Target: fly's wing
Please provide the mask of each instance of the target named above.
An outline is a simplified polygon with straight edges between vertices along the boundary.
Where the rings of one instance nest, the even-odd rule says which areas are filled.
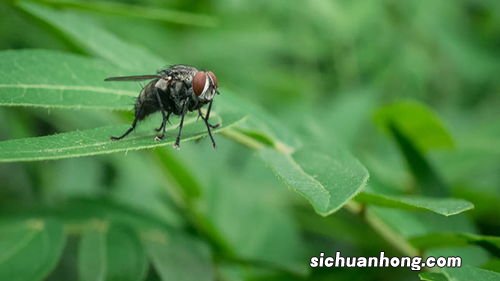
[[[136,75],[134,76],[128,76],[110,77],[109,77],[103,80],[106,81],[140,81],[153,79],[157,78],[161,78],[161,76],[157,75]]]

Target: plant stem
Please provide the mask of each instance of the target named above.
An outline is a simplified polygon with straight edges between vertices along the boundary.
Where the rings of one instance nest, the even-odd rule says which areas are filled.
[[[249,137],[243,133],[234,129],[230,128],[227,129],[222,131],[219,133],[226,137],[246,146],[252,149],[258,150],[264,148],[264,144],[254,139]]]
[[[252,149],[258,150],[269,146],[269,145],[258,140],[240,131],[236,128],[231,127],[219,133],[230,139],[246,146]],[[276,150],[286,155],[293,153],[293,149],[287,145],[279,141],[273,140],[272,147]]]
[[[352,213],[362,216],[369,225],[383,238],[390,244],[403,253],[408,256],[416,256],[420,254],[420,251],[410,244],[406,239],[396,232],[389,226],[379,217],[374,214],[370,211],[366,210],[366,206],[356,202],[350,200],[345,206],[346,209]]]

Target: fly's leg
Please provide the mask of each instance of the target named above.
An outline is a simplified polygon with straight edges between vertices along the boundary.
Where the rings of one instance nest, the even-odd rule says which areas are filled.
[[[171,114],[171,112],[167,112],[166,117],[163,111],[162,112],[162,122],[160,127],[159,128],[155,128],[155,131],[159,132],[165,127],[167,122],[170,123],[169,118]]]
[[[199,113],[198,117],[200,117],[204,120],[206,125],[211,128],[214,129],[219,127],[220,125],[219,123],[215,124],[212,124],[208,122],[209,119],[212,106],[213,100],[211,100],[208,107],[206,116],[203,116],[200,109],[198,109],[198,113]]]
[[[208,119],[205,117],[203,117],[200,109],[198,109],[199,116],[201,116],[206,126],[208,133],[209,136],[211,140],[213,148],[216,148],[216,143],[213,137],[211,130],[211,128],[214,128],[211,124],[209,124]],[[207,113],[207,117],[209,114],[210,113]],[[217,126],[214,127],[218,127],[218,123]]]
[[[178,134],[176,140],[174,144],[174,148],[179,149],[180,149],[180,139],[183,126],[184,119],[186,112],[186,110],[187,100],[184,100],[182,107],[181,113],[181,117]]]
[[[114,141],[116,140],[120,140],[127,136],[128,135],[135,129],[138,122],[142,113],[142,107],[141,105],[135,113],[135,117],[130,128],[121,135],[117,137],[115,136],[111,136],[110,139]]]
[[[162,132],[155,137],[155,141],[159,141],[163,139],[165,135],[166,127],[166,122],[168,119],[170,115],[170,112],[166,113],[165,109],[161,100],[158,89],[156,87],[155,90],[155,94],[157,99],[158,105],[159,103],[161,113],[162,115],[162,121],[161,125],[157,130],[159,133],[160,131]]]
[[[111,136],[110,139],[114,141],[123,139],[125,137],[132,132],[135,128],[137,124],[138,120],[137,115],[134,119],[132,124],[131,127],[120,136],[116,137],[117,136]]]

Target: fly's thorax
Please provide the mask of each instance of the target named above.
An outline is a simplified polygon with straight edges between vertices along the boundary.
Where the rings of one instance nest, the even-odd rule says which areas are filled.
[[[165,77],[163,77],[159,79],[155,82],[155,87],[162,90],[163,91],[167,91],[169,85],[171,80],[171,77],[169,76]]]
[[[177,65],[173,65],[165,69],[158,72],[158,74],[164,77],[169,77],[173,80],[179,81],[183,81],[191,83],[191,81],[194,76],[198,71],[199,70],[194,67],[186,65],[179,64]]]

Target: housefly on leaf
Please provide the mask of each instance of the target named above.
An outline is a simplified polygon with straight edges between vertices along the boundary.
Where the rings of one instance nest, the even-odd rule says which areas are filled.
[[[194,67],[186,65],[178,64],[159,71],[154,75],[145,75],[114,77],[105,78],[105,81],[136,81],[151,80],[144,86],[136,100],[134,108],[135,117],[130,128],[121,135],[111,137],[112,140],[118,140],[122,139],[132,132],[136,127],[137,123],[153,113],[160,111],[162,115],[162,122],[159,128],[154,129],[158,132],[155,138],[156,142],[165,138],[166,124],[172,114],[180,116],[180,122],[177,136],[174,146],[177,150],[180,146],[180,140],[185,116],[187,112],[198,111],[199,118],[200,116],[205,124],[214,149],[217,146],[210,130],[217,128],[220,124],[213,124],[209,123],[210,112],[215,94],[219,94],[218,89],[217,78],[213,72],[200,70]],[[201,112],[201,108],[208,103],[208,107],[206,115]]]

